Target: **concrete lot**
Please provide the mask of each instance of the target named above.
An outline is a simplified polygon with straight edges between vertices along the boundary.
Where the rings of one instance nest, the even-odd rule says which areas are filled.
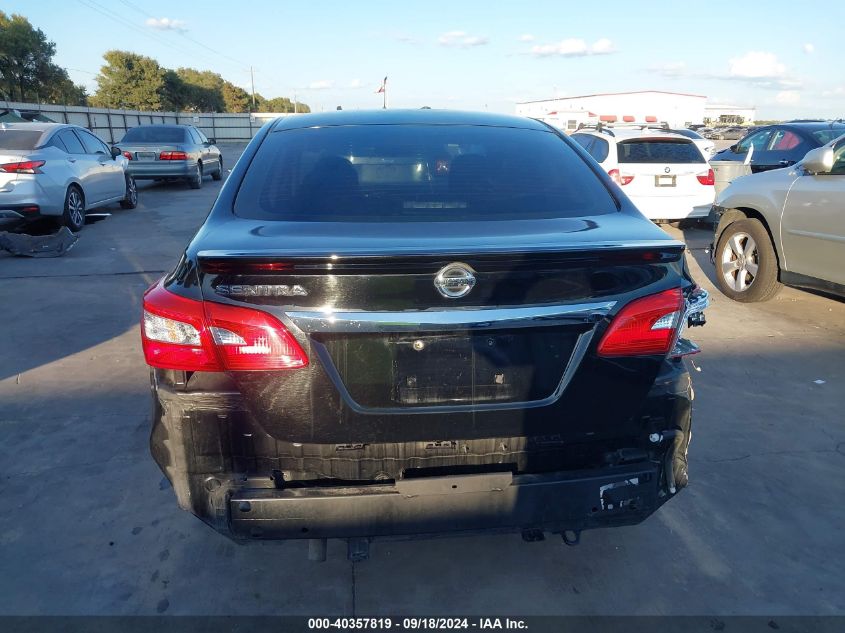
[[[234,544],[178,509],[172,492],[148,453],[149,413],[148,376],[139,347],[138,323],[141,292],[173,264],[210,207],[220,185],[207,179],[199,192],[180,184],[142,184],[138,210],[111,209],[113,216],[86,227],[76,248],[64,259],[26,260],[0,255],[0,299],[4,310],[0,349],[0,525],[0,614],[638,614],[845,614],[845,506],[841,501],[845,472],[845,302],[789,288],[768,304],[744,305],[731,302],[715,291],[705,249],[710,237],[704,230],[669,231],[689,242],[691,271],[715,296],[706,327],[692,332],[705,351],[694,359],[696,396],[689,488],[639,527],[585,532],[580,547],[565,547],[557,538],[527,545],[518,535],[375,543],[369,562],[347,563],[344,543],[330,543],[327,563],[308,563],[306,542]],[[225,147],[229,166],[241,148]]]

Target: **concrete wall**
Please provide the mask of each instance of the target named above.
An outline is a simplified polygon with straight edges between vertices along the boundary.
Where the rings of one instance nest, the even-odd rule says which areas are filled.
[[[203,113],[181,112],[152,112],[72,106],[23,103],[0,101],[0,108],[25,111],[37,111],[56,122],[73,124],[88,128],[107,143],[117,143],[128,129],[139,125],[154,124],[192,124],[209,136],[221,142],[230,141],[242,141],[251,139],[263,124],[278,117],[287,115],[283,113]]]

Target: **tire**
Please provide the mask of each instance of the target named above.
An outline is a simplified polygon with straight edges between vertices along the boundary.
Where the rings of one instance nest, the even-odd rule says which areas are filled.
[[[63,213],[60,219],[60,224],[66,227],[75,233],[80,231],[83,227],[85,223],[85,208],[84,195],[81,189],[76,185],[71,185],[68,189],[66,193]]]
[[[201,189],[203,182],[203,174],[202,165],[199,163],[197,163],[196,168],[194,175],[188,178],[188,182],[191,189]]]
[[[132,176],[128,175],[126,177],[126,195],[124,199],[119,202],[122,209],[136,209],[138,201],[137,185],[135,180]]]
[[[216,171],[212,173],[212,179],[215,181],[219,181],[223,179],[223,160],[222,155],[219,158],[218,167]]]
[[[728,225],[719,237],[715,251],[716,279],[718,287],[725,295],[734,300],[745,303],[767,301],[774,297],[782,287],[778,280],[779,268],[777,257],[770,237],[762,223],[755,219],[743,219]]]

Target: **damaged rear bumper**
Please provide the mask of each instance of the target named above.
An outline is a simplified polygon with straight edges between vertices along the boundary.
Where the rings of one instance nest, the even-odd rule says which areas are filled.
[[[277,539],[399,536],[536,529],[556,533],[606,526],[639,523],[660,506],[664,499],[658,495],[659,470],[657,466],[639,464],[603,469],[597,472],[528,474],[490,473],[402,480],[390,485],[382,485],[279,489],[245,489],[231,494],[228,503],[229,528],[235,537]]]

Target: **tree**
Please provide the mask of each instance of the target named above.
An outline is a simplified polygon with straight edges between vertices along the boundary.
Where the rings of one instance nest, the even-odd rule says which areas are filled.
[[[230,112],[240,113],[250,111],[251,101],[251,96],[243,89],[225,80],[222,87],[222,94],[225,105],[225,111]]]
[[[52,62],[57,47],[40,29],[35,29],[24,16],[14,14],[10,16],[0,10],[0,91],[10,100],[63,103],[64,98],[76,103],[85,101],[85,89],[73,83],[64,69]]]
[[[91,99],[91,105],[101,107],[160,111],[169,101],[166,91],[165,71],[154,59],[126,51],[112,50],[104,54],[105,63],[97,77],[98,90]]]
[[[183,86],[183,94],[182,109],[190,111],[203,112],[222,112],[226,107],[222,93],[224,81],[219,74],[208,71],[201,71],[191,68],[180,68],[175,72]]]

